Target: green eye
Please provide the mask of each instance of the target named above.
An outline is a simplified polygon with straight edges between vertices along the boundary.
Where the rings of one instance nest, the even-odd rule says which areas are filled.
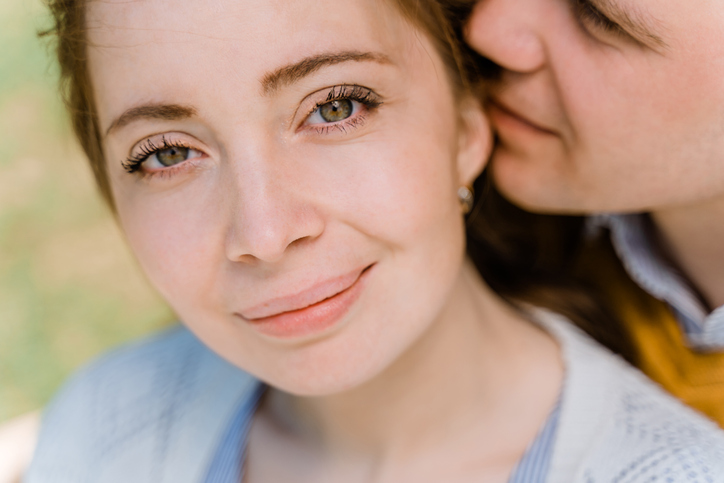
[[[189,158],[189,148],[176,146],[174,146],[159,151],[156,153],[156,157],[160,164],[167,167],[181,163]]]
[[[327,122],[337,122],[349,118],[352,114],[354,107],[352,101],[348,99],[342,99],[329,102],[319,107],[319,113],[322,119]]]

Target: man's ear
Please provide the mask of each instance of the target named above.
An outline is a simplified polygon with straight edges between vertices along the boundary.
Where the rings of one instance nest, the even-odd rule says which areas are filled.
[[[480,101],[472,95],[468,95],[459,101],[459,124],[460,122],[457,162],[458,182],[463,186],[470,186],[473,182],[482,172],[487,163],[492,151],[493,141],[493,136],[489,121],[485,114]]]

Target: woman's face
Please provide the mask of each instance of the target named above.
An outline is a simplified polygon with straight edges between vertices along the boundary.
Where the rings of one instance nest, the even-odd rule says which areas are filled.
[[[475,104],[465,104],[461,118],[444,65],[428,38],[409,24],[388,2],[363,0],[232,0],[142,1],[111,0],[89,4],[90,68],[103,135],[110,180],[123,230],[144,271],[190,329],[221,356],[279,388],[298,394],[322,395],[358,385],[382,371],[436,322],[459,275],[464,252],[464,227],[456,192],[459,185],[470,183],[481,170],[490,139],[486,124]]]

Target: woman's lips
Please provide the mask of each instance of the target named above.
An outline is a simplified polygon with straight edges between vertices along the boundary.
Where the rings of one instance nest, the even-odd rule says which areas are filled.
[[[343,276],[328,280],[295,295],[273,299],[236,314],[261,333],[271,337],[287,339],[299,338],[321,332],[337,323],[346,313],[361,293],[372,267],[372,265]]]

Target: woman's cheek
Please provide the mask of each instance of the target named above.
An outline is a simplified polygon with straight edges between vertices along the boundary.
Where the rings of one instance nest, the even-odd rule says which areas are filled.
[[[132,250],[151,282],[175,309],[185,300],[191,301],[205,292],[199,289],[213,282],[214,276],[223,260],[223,228],[221,210],[214,210],[209,207],[214,203],[200,193],[188,193],[184,196],[178,196],[174,193],[164,197],[137,197],[130,202],[118,204],[119,218]]]
[[[414,239],[441,223],[445,224],[444,218],[450,214],[452,195],[455,189],[451,174],[451,153],[439,151],[435,146],[421,144],[418,149],[405,144],[392,152],[392,156],[388,160],[390,167],[386,170],[380,170],[376,192],[371,198],[375,201],[368,206],[369,214],[382,212],[387,225],[405,239]]]

